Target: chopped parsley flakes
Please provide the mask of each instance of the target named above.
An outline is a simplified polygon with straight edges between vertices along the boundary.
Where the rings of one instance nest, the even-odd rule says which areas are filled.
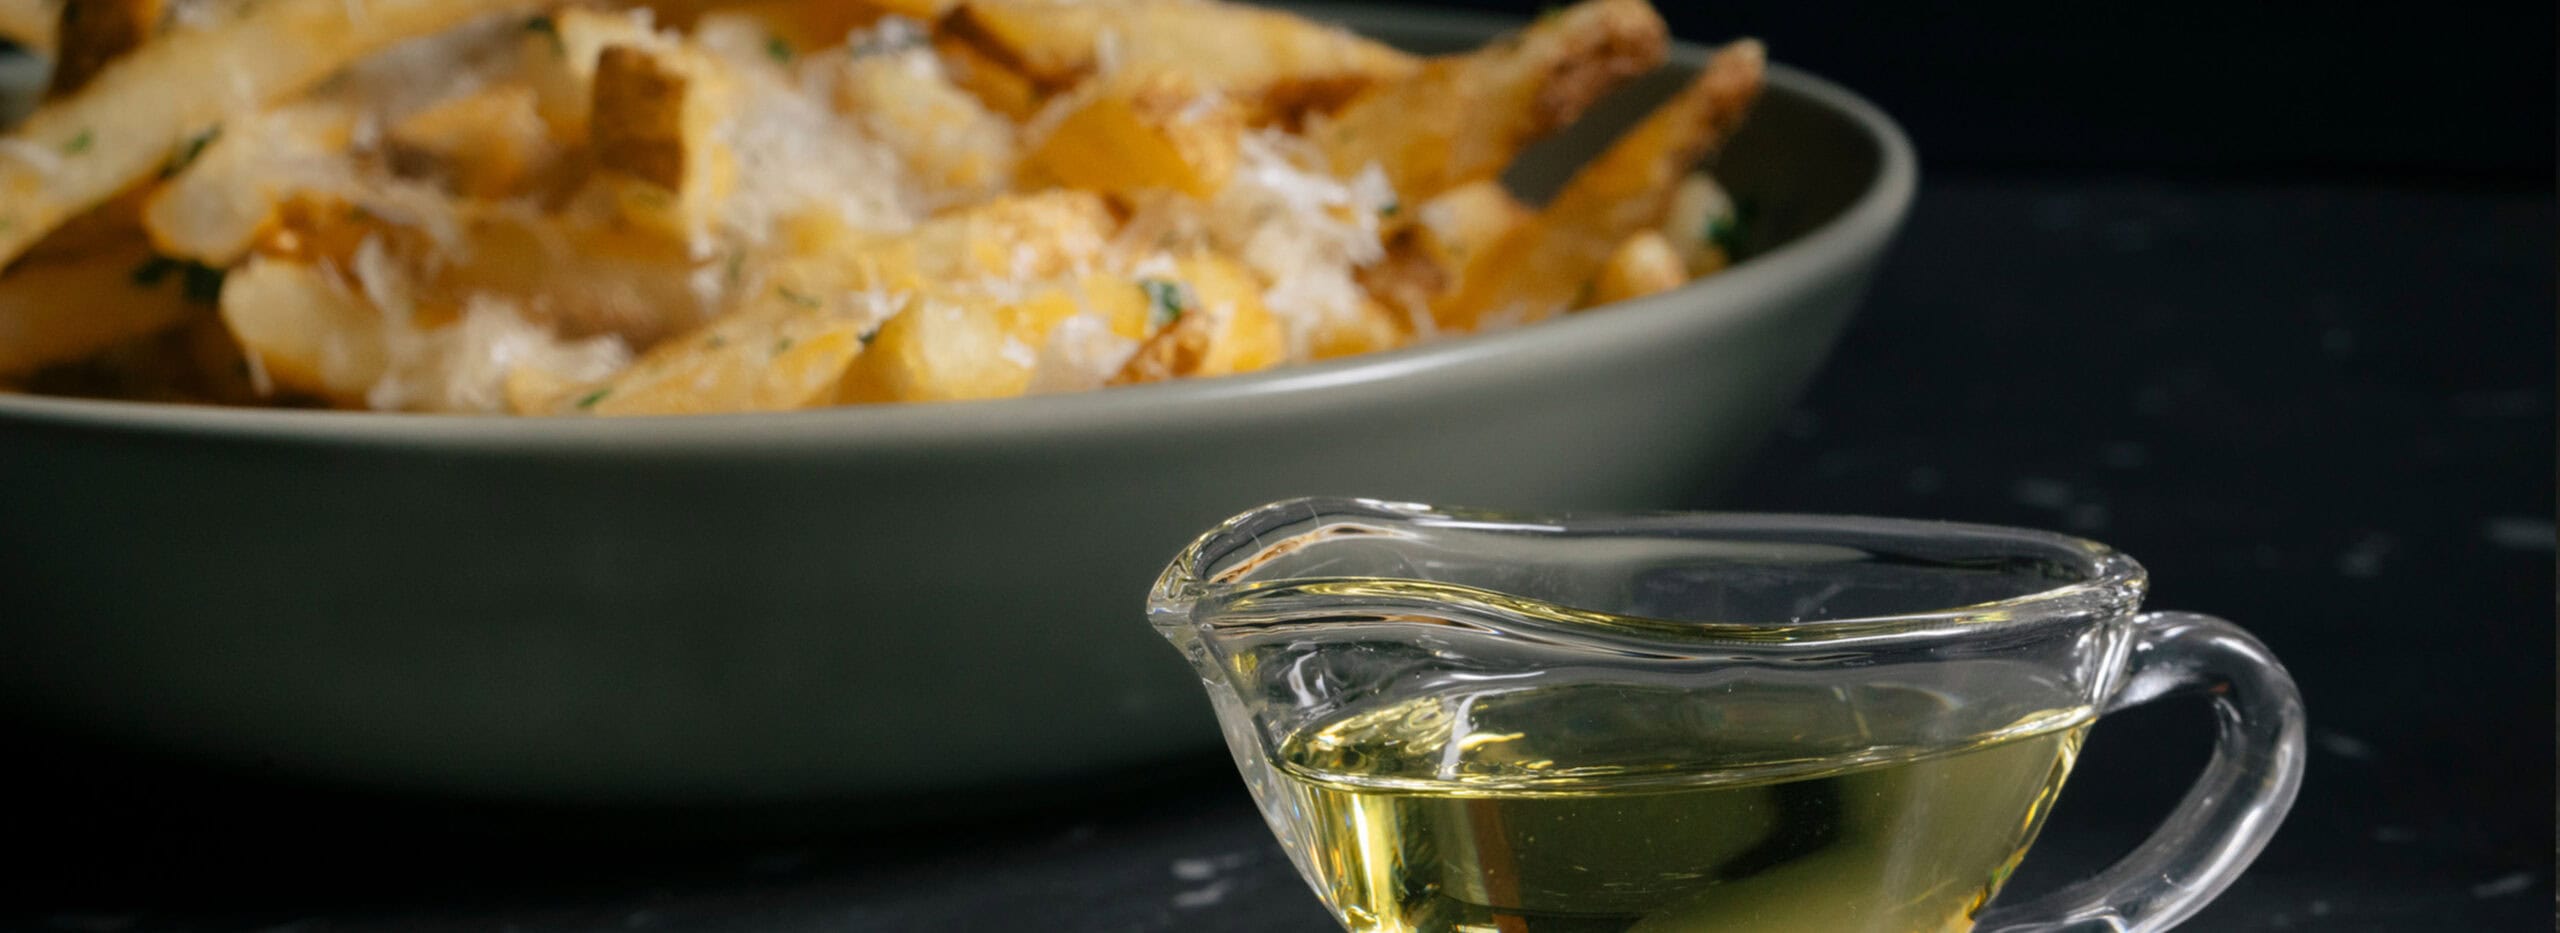
[[[189,138],[174,151],[162,168],[161,177],[166,178],[174,175],[191,165],[218,136],[220,129],[218,125],[207,129]]]
[[[1150,326],[1159,328],[1170,325],[1179,320],[1183,314],[1191,310],[1191,301],[1186,288],[1179,282],[1157,278],[1143,278],[1136,283],[1148,299]]]
[[[194,262],[154,255],[136,266],[129,273],[129,279],[136,287],[151,288],[160,285],[173,272],[179,273],[182,293],[188,301],[210,304],[218,301],[226,272],[221,269],[205,266]]]

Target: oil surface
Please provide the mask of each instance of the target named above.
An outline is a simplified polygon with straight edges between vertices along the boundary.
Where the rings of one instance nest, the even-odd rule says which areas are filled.
[[[1865,690],[1854,704],[1796,689],[1695,694],[1612,686],[1572,686],[1428,697],[1335,720],[1289,738],[1275,762],[1294,796],[1316,879],[1340,919],[1355,933],[1665,933],[1669,931],[1787,933],[1898,933],[1966,930],[2026,851],[2070,767],[2091,717],[2082,709],[2031,717],[2015,729],[1922,749],[1859,745],[1858,734],[1909,734],[1896,719],[1939,715],[1944,705],[1920,691]]]

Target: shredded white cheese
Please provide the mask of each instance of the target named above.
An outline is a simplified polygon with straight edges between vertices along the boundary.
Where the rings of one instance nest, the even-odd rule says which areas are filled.
[[[1120,336],[1099,316],[1088,313],[1067,318],[1052,330],[1036,357],[1028,390],[1032,394],[1076,392],[1099,388],[1126,363],[1139,347],[1139,342]]]
[[[1321,157],[1305,140],[1272,128],[1245,135],[1241,163],[1235,176],[1206,207],[1206,229],[1213,241],[1238,255],[1270,285],[1263,297],[1289,334],[1291,359],[1306,359],[1315,333],[1328,321],[1357,313],[1365,295],[1353,277],[1356,269],[1384,257],[1379,218],[1397,198],[1382,171],[1372,164],[1346,182],[1319,168]]]
[[[824,76],[835,70],[812,67],[802,70],[802,81],[748,73],[747,92],[737,95],[736,106],[714,130],[715,138],[733,155],[737,187],[721,206],[720,222],[725,233],[748,244],[766,243],[781,219],[812,208],[830,212],[856,231],[897,232],[918,220],[915,195],[897,158],[830,107]]]

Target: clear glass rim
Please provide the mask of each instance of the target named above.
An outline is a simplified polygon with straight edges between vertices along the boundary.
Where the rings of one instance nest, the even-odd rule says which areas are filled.
[[[1569,642],[1593,642],[1615,654],[1643,653],[1642,643],[1658,641],[1674,657],[1699,644],[1839,644],[1973,636],[2022,626],[2089,621],[2132,614],[2147,588],[2147,576],[2138,561],[2099,542],[2060,533],[2005,526],[1918,519],[1816,514],[1705,511],[1507,512],[1350,497],[1305,497],[1274,502],[1239,514],[1198,537],[1172,560],[1150,595],[1150,614],[1160,626],[1183,624],[1220,627],[1219,615],[1245,603],[1255,608],[1253,625],[1266,625],[1293,604],[1338,604],[1348,597],[1390,603],[1406,597],[1396,585],[1428,586],[1431,600],[1480,614],[1513,619]],[[1647,526],[1690,531],[1722,529],[1801,536],[1768,539],[1827,545],[1849,536],[1916,541],[1970,540],[1986,545],[1984,556],[2057,560],[2078,576],[2045,589],[1993,601],[1866,616],[1801,620],[1675,620],[1601,611],[1461,585],[1388,577],[1251,577],[1255,568],[1302,543],[1343,534],[1371,534],[1378,524],[1542,532],[1604,526],[1640,533]],[[1277,542],[1262,539],[1261,528],[1301,526]],[[1257,555],[1246,564],[1208,572],[1250,548]]]

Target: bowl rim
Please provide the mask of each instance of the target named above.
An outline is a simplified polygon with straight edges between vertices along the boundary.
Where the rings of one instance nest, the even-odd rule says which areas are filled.
[[[1161,431],[1175,411],[1226,418],[1250,401],[1270,410],[1325,405],[1378,383],[1438,380],[1450,391],[1473,391],[1526,369],[1562,365],[1604,353],[1607,346],[1644,343],[1708,327],[1732,327],[1783,308],[1785,294],[1852,269],[1891,238],[1907,213],[1918,183],[1917,159],[1905,132],[1877,106],[1839,84],[1784,64],[1769,65],[1769,88],[1845,118],[1878,149],[1877,169],[1845,209],[1811,230],[1711,276],[1673,290],[1611,305],[1606,313],[1572,315],[1524,327],[1240,375],[995,400],[844,406],[796,411],[585,418],[260,408],[0,393],[0,429],[46,426],[275,442],[553,450],[700,451],[752,444],[771,447],[1019,442],[1034,437],[1143,434]],[[1362,31],[1475,40],[1522,24],[1517,18],[1444,10],[1301,5],[1303,11]],[[1711,51],[1701,44],[1674,40],[1665,63],[1696,68]]]

